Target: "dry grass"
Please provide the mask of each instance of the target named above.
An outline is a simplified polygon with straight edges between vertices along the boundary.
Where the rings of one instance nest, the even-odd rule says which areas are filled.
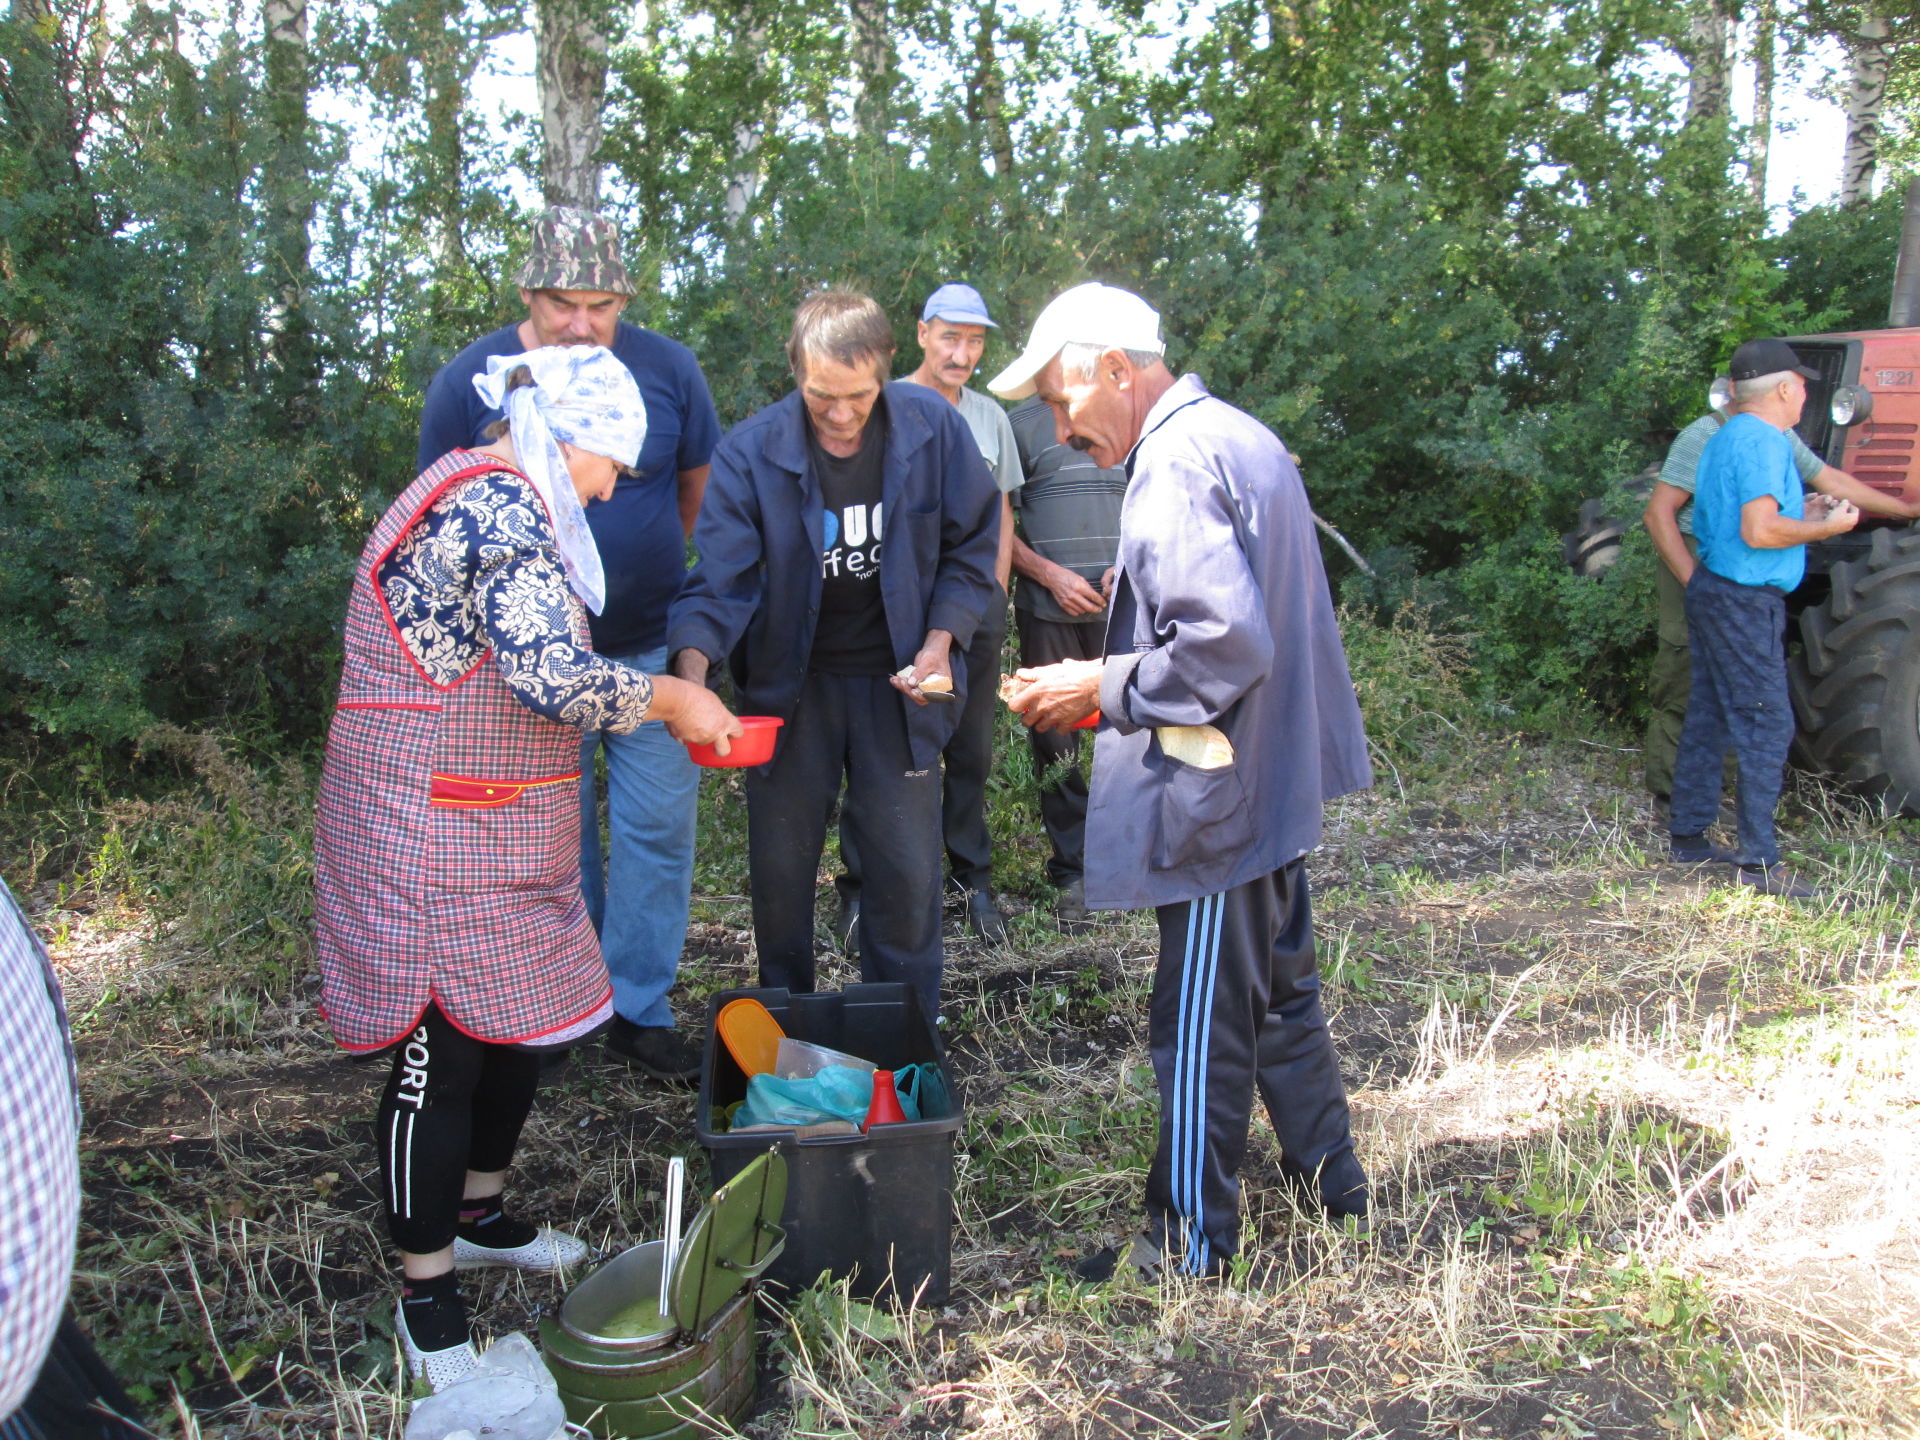
[[[795,1297],[769,1335],[753,1436],[1470,1436],[1870,1436],[1909,1432],[1920,1415],[1920,1058],[1914,832],[1803,791],[1789,836],[1837,899],[1800,910],[1647,861],[1659,831],[1607,753],[1510,744],[1475,755],[1443,792],[1417,783],[1337,806],[1315,874],[1325,973],[1378,1208],[1371,1238],[1330,1231],[1287,1200],[1270,1131],[1257,1117],[1246,1177],[1247,1261],[1231,1286],[1076,1282],[1070,1260],[1133,1231],[1155,1113],[1143,1031],[1152,924],[1135,916],[1067,941],[1046,926],[1044,902],[1017,922],[1015,946],[989,954],[954,934],[949,1034],[970,1107],[959,1155],[953,1302],[876,1343],[829,1294]],[[377,1077],[335,1057],[317,1023],[300,934],[302,786],[227,776],[227,794],[125,805],[94,826],[90,862],[45,879],[34,898],[66,978],[82,1038],[89,1194],[77,1303],[116,1364],[181,1436],[398,1436],[405,1407],[383,1318],[391,1297],[366,1144]],[[514,1188],[519,1201],[611,1248],[655,1230],[666,1157],[692,1149],[692,1096],[639,1083],[590,1054],[561,1072],[530,1123]],[[725,854],[707,857],[684,1004],[751,977],[740,886]],[[555,1281],[507,1277],[472,1292],[483,1330],[523,1328],[561,1293]]]

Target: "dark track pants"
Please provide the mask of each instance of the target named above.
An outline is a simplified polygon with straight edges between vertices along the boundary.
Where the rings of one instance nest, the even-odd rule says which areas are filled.
[[[394,1051],[393,1063],[377,1115],[376,1136],[383,1181],[382,1198],[391,1237],[398,1248],[413,1254],[431,1254],[454,1243],[467,1171],[490,1173],[508,1168],[539,1084],[540,1053],[478,1040],[457,1029],[436,1006],[431,1004],[416,1029]]]
[[[36,1382],[17,1411],[0,1422],[0,1440],[133,1440],[153,1434],[141,1424],[140,1413],[70,1313],[62,1317]]]
[[[942,827],[951,877],[957,887],[971,892],[990,890],[992,850],[986,811],[986,792],[993,765],[993,742],[999,701],[997,691],[1006,625],[1006,593],[996,588],[966,653],[967,689],[956,730],[943,751]]]
[[[1041,818],[1052,848],[1047,867],[1049,882],[1060,888],[1083,875],[1088,783],[1078,764],[1081,731],[1057,732],[1028,729],[1036,776],[1041,779],[1040,800]],[[1022,667],[1037,667],[1071,659],[1100,659],[1104,652],[1106,620],[1104,612],[1092,622],[1056,622],[1016,609]],[[1045,783],[1048,772],[1058,770],[1054,784]]]
[[[841,823],[860,855],[863,885],[859,939],[863,980],[913,983],[929,1016],[937,1015],[943,956],[940,922],[940,782],[937,767],[915,772],[902,707],[910,703],[882,677],[850,677],[808,673],[792,718],[780,732],[771,766],[746,772],[751,902],[761,985],[809,993],[815,986],[814,911],[816,880],[830,813],[845,778]]]
[[[1240,1216],[1238,1171],[1244,1157],[1256,1087],[1267,1109],[1289,1174],[1315,1180],[1322,1198],[1348,1212],[1365,1213],[1364,1180],[1338,1197],[1326,1195],[1326,1177],[1335,1172],[1356,1177],[1347,1098],[1321,1005],[1304,862],[1298,860],[1266,876],[1213,896],[1158,908],[1160,951],[1150,1003],[1149,1044],[1162,1109],[1158,1142],[1147,1180],[1149,1228],[1165,1253],[1196,1275],[1220,1269],[1238,1250]]]
[[[1730,741],[1738,762],[1736,859],[1740,864],[1771,865],[1779,860],[1773,822],[1794,729],[1784,654],[1785,600],[1778,590],[1732,582],[1699,565],[1687,587],[1685,603],[1692,655],[1692,683],[1675,766],[1669,821],[1672,835],[1698,836],[1717,818],[1722,794],[1722,758]]]
[[[990,601],[966,655],[966,689],[956,730],[944,749],[941,800],[941,825],[952,883],[962,891],[990,891],[992,850],[986,811],[986,790],[993,766],[993,741],[999,704],[997,688],[1005,629],[1006,595],[1000,591],[997,601]],[[845,903],[858,902],[862,889],[862,867],[858,842],[847,825],[841,824],[839,841],[844,872],[835,879],[836,888]]]

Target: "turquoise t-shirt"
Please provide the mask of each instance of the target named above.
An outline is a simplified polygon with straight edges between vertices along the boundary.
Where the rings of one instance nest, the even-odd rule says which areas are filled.
[[[1696,475],[1694,527],[1702,562],[1717,575],[1743,585],[1769,585],[1788,592],[1798,585],[1805,572],[1805,544],[1767,550],[1749,546],[1740,536],[1741,507],[1764,496],[1775,499],[1782,515],[1796,520],[1804,517],[1803,495],[1791,445],[1785,433],[1753,415],[1743,413],[1728,421],[1704,448]]]

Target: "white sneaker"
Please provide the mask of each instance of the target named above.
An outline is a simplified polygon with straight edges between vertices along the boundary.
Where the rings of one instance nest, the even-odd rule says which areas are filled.
[[[588,1256],[588,1246],[575,1236],[549,1227],[542,1227],[531,1241],[518,1247],[498,1248],[479,1245],[457,1237],[454,1242],[454,1265],[456,1269],[509,1268],[540,1272],[560,1270],[580,1265]]]
[[[476,1370],[479,1364],[478,1352],[471,1341],[435,1351],[422,1351],[414,1341],[407,1326],[403,1302],[396,1305],[394,1329],[411,1376],[415,1379],[425,1379],[436,1393],[465,1378]]]

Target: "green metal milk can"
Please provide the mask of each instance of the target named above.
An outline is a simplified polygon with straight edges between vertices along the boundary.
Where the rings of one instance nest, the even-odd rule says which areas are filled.
[[[569,1418],[605,1440],[684,1440],[723,1432],[751,1408],[756,1387],[752,1285],[784,1248],[784,1234],[777,1222],[787,1195],[785,1159],[770,1149],[737,1174],[696,1215],[670,1264],[661,1305],[665,1240],[633,1246],[595,1271],[568,1295],[556,1314],[540,1322],[541,1348]]]

